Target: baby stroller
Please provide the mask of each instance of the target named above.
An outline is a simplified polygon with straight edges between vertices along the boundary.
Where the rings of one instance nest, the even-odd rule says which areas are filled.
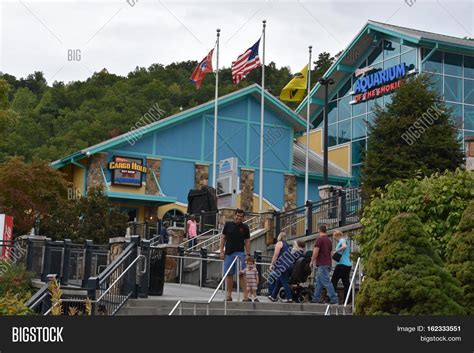
[[[312,289],[306,284],[307,280],[311,273],[310,263],[312,255],[312,251],[307,251],[304,255],[299,257],[294,263],[292,272],[290,276],[289,282],[292,293],[292,299],[296,302],[303,303],[310,300]],[[278,299],[282,300],[286,299],[286,294],[282,286],[278,294]]]

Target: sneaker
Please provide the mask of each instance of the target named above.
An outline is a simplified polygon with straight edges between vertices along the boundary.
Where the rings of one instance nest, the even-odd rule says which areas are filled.
[[[270,301],[275,302],[278,300],[274,298],[270,295],[269,294],[268,298]]]
[[[252,300],[248,298],[245,298],[241,301],[244,302],[252,302]]]
[[[259,302],[259,299],[256,298],[252,301],[255,302]]]
[[[313,299],[309,302],[315,304],[319,304],[320,302],[320,300],[317,300]]]
[[[281,301],[284,303],[293,303],[293,300],[289,299],[285,299]]]
[[[232,297],[228,297],[227,296],[226,301],[232,301]]]

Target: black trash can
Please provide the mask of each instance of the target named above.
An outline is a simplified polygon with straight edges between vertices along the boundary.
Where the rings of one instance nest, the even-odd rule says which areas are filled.
[[[165,279],[165,272],[166,252],[166,248],[150,248],[150,276],[149,295],[155,295],[159,296],[163,295],[163,291]]]

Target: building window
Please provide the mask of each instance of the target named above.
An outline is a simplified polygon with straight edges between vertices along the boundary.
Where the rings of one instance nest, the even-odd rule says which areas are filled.
[[[464,77],[474,79],[474,56],[464,56]]]
[[[337,124],[332,124],[328,126],[328,146],[330,147],[336,145],[337,145]]]
[[[381,41],[378,45],[369,56],[367,61],[367,65],[370,66],[372,66],[372,64],[382,61],[383,59],[382,43]]]
[[[184,219],[184,213],[178,209],[170,209],[162,216],[163,221],[167,221],[174,222],[177,220],[181,220]]]
[[[442,74],[442,63],[443,53],[439,51],[435,51],[430,57],[423,65],[423,71],[432,72]],[[431,50],[429,49],[424,48],[423,51],[423,58],[425,58]]]
[[[464,82],[464,103],[473,104],[474,104],[474,80],[465,79]]]
[[[341,99],[339,102],[338,117],[339,121],[344,120],[351,117],[351,106],[349,103],[352,99],[351,95]]]
[[[450,114],[455,124],[456,128],[462,129],[463,125],[462,118],[462,104],[452,103],[446,103],[446,106],[451,110]]]
[[[330,102],[328,105],[328,123],[331,124],[337,122],[337,101],[333,102]]]
[[[351,139],[351,119],[346,120],[338,123],[338,144],[349,142]]]
[[[363,154],[365,153],[366,147],[366,139],[362,139],[362,140],[353,141],[352,144],[352,164],[357,164],[362,162]]]
[[[405,53],[401,55],[401,63],[406,63],[408,70],[411,70],[417,67],[417,50],[412,50],[412,51]]]
[[[400,54],[400,44],[394,41],[392,41],[384,40],[384,60],[391,58]]]
[[[466,105],[464,105],[464,129],[469,130],[474,130],[474,106]]]
[[[353,119],[352,137],[354,140],[357,139],[366,137],[366,128],[367,124],[366,119],[366,115],[362,115]]]
[[[462,56],[460,55],[449,53],[445,53],[444,60],[444,74],[447,75],[457,76],[461,77],[462,75]]]
[[[444,97],[446,101],[461,102],[462,102],[462,79],[448,76],[444,76]]]

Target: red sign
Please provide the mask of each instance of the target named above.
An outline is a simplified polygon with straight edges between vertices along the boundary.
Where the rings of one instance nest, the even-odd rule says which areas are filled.
[[[1,216],[0,214],[0,234],[1,238],[0,240],[3,240],[4,244],[3,244],[1,253],[1,257],[5,258],[9,258],[11,254],[11,244],[7,244],[10,246],[6,246],[5,242],[11,241],[13,237],[13,217],[11,216],[6,215],[2,214]]]
[[[398,81],[391,83],[374,89],[360,94],[356,95],[351,103],[355,104],[361,102],[371,99],[376,98],[392,91],[400,87],[402,83],[402,81]]]

